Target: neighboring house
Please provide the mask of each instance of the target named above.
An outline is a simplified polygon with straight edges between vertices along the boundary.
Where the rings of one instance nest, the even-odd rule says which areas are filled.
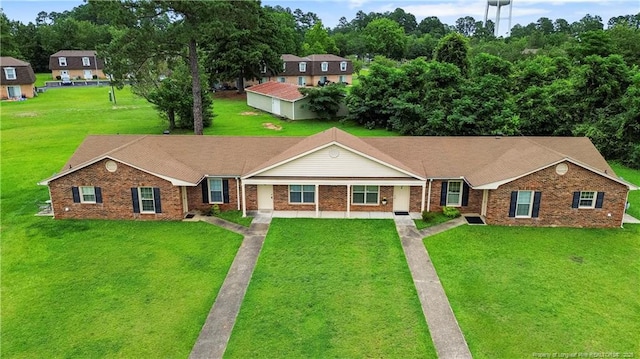
[[[309,100],[298,91],[301,86],[288,83],[270,82],[264,82],[264,83],[252,86],[246,89],[247,95],[247,104],[252,107],[292,120],[312,119],[320,117],[317,114],[303,107]],[[346,115],[348,109],[343,105],[341,109],[338,113],[338,116]]]
[[[62,50],[50,56],[50,60],[49,67],[52,73],[52,78],[59,79],[58,76],[62,79],[67,78],[73,79],[92,80],[94,76],[98,79],[106,79],[104,72],[104,61],[96,56],[96,51],[92,50]]]
[[[334,55],[327,54],[313,55],[309,55],[305,57],[300,57],[290,54],[286,54],[281,56],[283,63],[283,68],[281,72],[274,76],[266,76],[266,69],[264,69],[265,76],[261,80],[261,82],[273,81],[298,85],[301,86],[316,86],[320,84],[331,83],[341,83],[350,84],[352,80],[353,66],[351,60]]]
[[[54,217],[59,218],[85,218],[179,220],[189,211],[210,209],[213,204],[218,204],[222,210],[263,211],[275,210],[332,211],[354,212],[439,211],[444,205],[458,207],[464,213],[477,213],[483,216],[488,224],[538,226],[599,227],[619,227],[622,223],[628,191],[637,187],[618,178],[588,138],[547,137],[357,137],[333,128],[309,137],[174,136],[158,135],[111,135],[87,137],[60,172],[40,183],[49,187]]]
[[[1,76],[0,79],[0,99],[7,99],[30,98],[35,96],[35,89],[34,85],[36,81],[36,76],[30,64],[12,57],[0,57]]]

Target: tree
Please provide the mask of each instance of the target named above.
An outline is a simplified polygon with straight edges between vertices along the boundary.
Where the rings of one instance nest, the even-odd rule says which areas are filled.
[[[546,35],[553,33],[555,31],[553,21],[550,19],[546,17],[543,17],[539,18],[536,24],[537,30]]]
[[[421,34],[429,34],[436,38],[440,38],[444,36],[447,32],[446,27],[437,17],[433,16],[429,16],[424,18],[417,26],[417,31]]]
[[[382,18],[371,21],[367,26],[364,31],[368,43],[368,47],[371,53],[383,55],[390,58],[399,60],[403,58],[405,52],[406,42],[406,36],[402,27],[394,21]]]
[[[455,29],[457,32],[465,36],[470,37],[476,32],[476,22],[474,18],[470,16],[465,17],[456,19]]]
[[[16,58],[21,58],[22,56],[19,48],[15,38],[16,26],[17,24],[10,21],[1,9],[0,10],[0,56],[8,56]]]
[[[437,41],[429,34],[425,34],[420,37],[413,35],[408,37],[407,51],[406,58],[409,59],[414,59],[419,57],[432,58],[433,56],[433,52],[437,43]]]
[[[445,62],[450,63],[456,66],[461,70],[462,74],[466,74],[469,66],[468,54],[469,46],[467,39],[459,33],[450,33],[441,39],[436,47],[434,59],[439,62]]]
[[[417,22],[415,17],[413,14],[405,12],[402,8],[396,8],[393,12],[386,14],[387,18],[396,22],[403,28],[405,33],[409,34],[415,31],[417,27]]]
[[[336,54],[339,52],[336,46],[334,39],[329,36],[328,31],[323,25],[321,21],[317,21],[312,28],[307,31],[304,36],[304,42],[302,48],[302,55],[304,56],[314,54]]]
[[[304,95],[309,99],[308,103],[304,104],[303,107],[317,114],[322,118],[327,119],[335,118],[341,107],[344,102],[346,92],[344,84],[330,84],[325,86],[317,88],[300,88],[299,92]]]
[[[176,58],[184,58],[188,59],[192,83],[191,90],[193,105],[194,133],[202,136],[204,111],[202,100],[203,92],[201,81],[198,50],[212,32],[218,33],[225,30],[238,14],[237,5],[226,1],[204,2],[162,1],[157,0],[147,1],[100,2],[92,1],[100,16],[110,18],[113,23],[119,26],[116,37],[109,45],[101,48],[101,56],[107,60],[106,72],[114,75],[114,79],[120,87],[128,77],[134,83],[139,76],[147,75],[138,71],[148,61],[160,62]]]

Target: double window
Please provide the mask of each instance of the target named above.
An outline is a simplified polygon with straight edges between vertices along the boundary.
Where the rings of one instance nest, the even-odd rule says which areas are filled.
[[[377,205],[379,202],[379,186],[368,186],[354,185],[352,188],[352,203],[354,204]]]
[[[209,202],[212,203],[223,203],[223,182],[221,178],[208,178],[208,182],[210,195]]]
[[[321,71],[326,72],[328,71],[328,62],[322,62],[321,65]]]
[[[342,71],[346,71],[347,69],[347,63],[346,61],[342,61],[340,64],[340,70]]]
[[[90,58],[88,57],[82,57],[82,60],[83,66],[90,66]]]
[[[462,194],[462,181],[448,181],[446,205],[449,206],[457,206],[455,207],[461,206]]]
[[[289,185],[289,202],[292,203],[307,204],[311,204],[315,203],[315,185]]]
[[[299,65],[299,72],[306,72],[306,64],[307,66],[306,62],[300,62]]]
[[[65,66],[66,68],[67,64],[67,60],[66,57],[60,57],[58,58],[59,66]]]
[[[14,80],[17,78],[15,68],[10,67],[6,67],[7,68],[4,68],[6,80]]]

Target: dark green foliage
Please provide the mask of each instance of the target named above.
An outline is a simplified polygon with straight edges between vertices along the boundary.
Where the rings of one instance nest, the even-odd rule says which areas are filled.
[[[469,50],[469,44],[467,39],[459,33],[450,33],[441,39],[436,48],[434,58],[437,61],[450,63],[455,65],[461,70],[462,74],[466,74],[469,66],[468,54]]]
[[[322,87],[312,88],[299,88],[300,93],[305,94],[310,101],[302,106],[307,109],[308,109],[317,114],[321,118],[328,119],[332,119],[336,117],[339,110],[344,102],[346,92],[344,84],[330,84]]]
[[[421,215],[424,222],[429,222],[435,218],[437,214],[436,212],[432,212],[424,210]]]

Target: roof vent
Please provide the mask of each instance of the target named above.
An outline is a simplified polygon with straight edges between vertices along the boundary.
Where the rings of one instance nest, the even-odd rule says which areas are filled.
[[[568,165],[565,163],[561,163],[556,166],[556,173],[559,175],[563,175],[567,173],[568,171]]]

